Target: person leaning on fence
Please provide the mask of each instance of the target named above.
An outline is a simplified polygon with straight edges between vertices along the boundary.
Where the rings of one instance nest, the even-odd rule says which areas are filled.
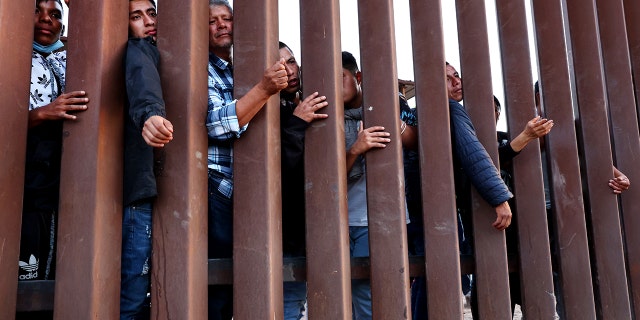
[[[448,91],[453,164],[457,208],[462,217],[463,227],[467,227],[471,210],[471,184],[477,190],[481,197],[495,209],[497,217],[492,226],[498,230],[504,230],[511,224],[512,214],[508,202],[513,196],[501,178],[498,170],[493,163],[488,153],[477,137],[471,120],[464,107],[459,102],[463,99],[462,81],[457,71],[447,61],[446,66],[447,93]],[[427,308],[418,308],[414,305],[411,310],[414,310],[413,319],[427,319]],[[416,292],[421,299],[411,299],[417,303],[426,304],[426,292]],[[472,305],[478,299],[472,299]],[[425,291],[427,287],[422,287]]]
[[[60,39],[63,28],[63,8],[60,0],[35,0],[33,49],[32,54],[31,77],[24,190],[18,280],[45,280],[54,278],[55,270],[56,224],[59,200],[60,169],[62,142],[62,130],[63,120],[76,120],[76,113],[87,109],[88,98],[85,91],[65,92],[66,51]]]
[[[125,111],[123,202],[124,203],[122,241],[120,319],[137,319],[149,311],[147,297],[150,287],[150,275],[152,244],[152,220],[153,202],[157,196],[156,179],[154,173],[154,149],[163,147],[173,139],[173,126],[166,118],[165,106],[158,68],[160,57],[156,44],[157,23],[155,2],[151,0],[129,0],[129,39],[127,45],[125,60],[125,73],[127,96],[127,103]]]
[[[342,66],[344,113],[347,178],[347,192],[349,224],[350,253],[352,257],[369,257],[369,251],[366,182],[366,171],[364,154],[374,149],[385,148],[387,143],[391,141],[390,134],[381,126],[372,126],[364,129],[362,118],[363,107],[362,74],[359,70],[355,57],[351,53],[344,51],[342,55]],[[352,280],[352,291],[353,315],[355,320],[372,319],[370,280],[365,279]],[[415,147],[417,130],[399,119],[401,130],[402,145]],[[409,221],[408,214],[405,209],[407,224]]]
[[[264,72],[262,80],[241,98],[234,101],[233,94],[233,81],[231,51],[233,40],[233,11],[227,0],[209,0],[209,52],[208,75],[208,109],[205,122],[208,133],[208,175],[209,197],[208,205],[209,233],[208,258],[232,258],[233,172],[233,143],[247,128],[249,122],[272,95],[287,87],[287,72],[282,58]],[[232,287],[228,285],[209,286],[209,319],[232,319],[233,300]]]
[[[281,59],[284,59],[288,80],[288,86],[280,92],[280,116],[282,191],[282,227],[283,253],[284,257],[305,257],[305,207],[304,174],[304,142],[306,130],[312,121],[328,118],[327,114],[315,113],[320,109],[327,106],[326,97],[315,92],[302,100],[300,68],[291,49],[284,42],[279,42],[279,51]],[[302,318],[306,301],[306,282],[285,282],[283,286],[284,300],[284,320],[297,320]]]

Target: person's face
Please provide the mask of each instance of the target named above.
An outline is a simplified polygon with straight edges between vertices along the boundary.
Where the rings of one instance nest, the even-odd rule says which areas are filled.
[[[344,104],[346,109],[356,108],[360,106],[361,88],[361,72],[356,72],[355,76],[351,71],[343,68],[343,98]]]
[[[223,5],[214,5],[209,7],[209,46],[211,49],[226,48],[230,48],[233,43],[233,16],[227,7]]]
[[[34,22],[34,41],[41,45],[46,46],[50,45],[59,40],[62,29],[62,8],[60,4],[53,0],[38,1],[35,11]]]
[[[157,15],[156,10],[150,1],[142,0],[137,1],[129,1],[129,32],[131,37],[141,38],[152,36],[155,41],[157,37]]]
[[[455,68],[450,65],[446,65],[446,69],[447,87],[448,97],[456,101],[461,101],[463,97],[462,88],[462,81],[458,73]]]
[[[288,48],[285,47],[280,49],[279,48],[280,58],[285,60],[285,67],[287,72],[288,82],[288,86],[284,90],[285,92],[290,93],[294,93],[300,89],[300,69],[298,64],[295,58],[292,53]]]

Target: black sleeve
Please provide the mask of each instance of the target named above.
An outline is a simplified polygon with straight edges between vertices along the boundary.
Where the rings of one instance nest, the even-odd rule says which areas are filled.
[[[501,178],[498,172],[486,150],[477,137],[470,118],[462,106],[456,102],[450,102],[450,106],[451,128],[454,142],[454,152],[465,174],[471,183],[478,191],[484,200],[494,207],[508,200],[513,197]]]
[[[282,148],[281,153],[283,170],[295,168],[301,165],[304,153],[304,144],[305,132],[309,124],[305,121],[291,114],[281,113],[281,140]]]
[[[497,132],[498,140],[498,146],[499,156],[501,167],[505,163],[509,163],[513,158],[517,156],[521,152],[516,152],[510,145],[511,140],[509,138],[508,133],[499,131]]]
[[[162,90],[158,68],[160,57],[157,47],[152,43],[150,38],[144,39],[129,39],[127,46],[125,62],[125,67],[126,87],[129,106],[129,115],[138,129],[141,131],[145,121],[151,116],[156,115],[166,117],[165,106],[162,96]]]

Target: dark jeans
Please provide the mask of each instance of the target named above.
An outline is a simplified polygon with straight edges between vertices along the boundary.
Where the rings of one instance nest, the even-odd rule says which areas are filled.
[[[221,258],[232,258],[233,244],[233,222],[232,218],[233,210],[233,200],[220,193],[211,178],[211,171],[208,182],[208,230],[209,234],[208,243],[208,256],[210,259]],[[208,320],[228,320],[232,318],[233,310],[233,290],[231,285],[215,285],[209,286],[208,307],[209,305]]]

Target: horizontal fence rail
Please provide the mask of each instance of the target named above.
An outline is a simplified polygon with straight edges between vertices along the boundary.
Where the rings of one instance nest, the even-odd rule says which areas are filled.
[[[279,102],[273,95],[234,144],[233,258],[207,260],[207,227],[206,70],[208,51],[206,28],[207,5],[202,1],[162,0],[158,44],[161,56],[160,71],[168,118],[175,127],[175,139],[159,152],[158,197],[154,204],[151,315],[153,319],[207,319],[207,286],[234,285],[234,319],[283,319],[283,282],[306,282],[308,319],[352,319],[352,281],[370,280],[373,319],[412,319],[419,305],[434,319],[460,319],[471,311],[463,309],[461,275],[474,274],[474,316],[483,319],[512,319],[514,303],[519,305],[525,319],[606,319],[634,319],[640,307],[640,191],[638,101],[640,66],[640,7],[635,0],[576,0],[496,1],[496,11],[508,133],[513,140],[529,120],[540,114],[554,122],[553,130],[543,138],[534,140],[511,162],[514,221],[506,232],[494,229],[495,210],[474,190],[471,215],[462,217],[465,237],[473,239],[473,253],[461,251],[453,157],[445,64],[442,0],[409,0],[411,33],[415,80],[399,90],[396,63],[396,49],[394,11],[399,0],[357,1],[363,101],[363,126],[383,125],[392,141],[384,148],[366,152],[369,257],[350,257],[341,37],[340,1],[300,1],[302,79],[305,97],[316,91],[326,97],[328,118],[309,123],[304,139],[305,256],[282,256],[283,207]],[[19,281],[17,277],[29,105],[29,45],[33,40],[32,23],[33,3],[0,2],[0,56],[7,62],[0,95],[7,120],[0,130],[0,297],[0,320],[46,311],[55,319],[117,319],[119,312],[123,163],[123,112],[126,98],[123,71],[128,22],[125,3],[73,3],[69,21],[67,91],[84,90],[90,99],[87,111],[64,123],[55,280]],[[484,1],[455,0],[461,66],[454,66],[464,78],[464,102],[477,135],[497,167],[501,164],[496,147],[496,121],[492,103],[491,54]],[[279,58],[276,48],[279,29],[292,27],[278,24],[278,1],[234,0],[234,99],[242,98]],[[406,129],[400,120],[399,91],[415,93],[417,171],[404,171],[401,138]],[[608,185],[615,167],[629,178],[632,187],[617,196]],[[406,197],[409,175],[419,182],[419,212],[414,212]],[[424,250],[415,256],[408,238],[417,230]],[[425,285],[426,295],[412,296],[412,286]],[[528,30],[526,7],[531,6],[533,30]],[[532,79],[531,59],[537,62],[539,79]],[[536,80],[540,89],[538,110],[533,87]],[[535,44],[528,41],[528,32],[535,33]],[[537,56],[530,57],[530,46],[537,47]],[[416,221],[406,221],[408,209]]]

